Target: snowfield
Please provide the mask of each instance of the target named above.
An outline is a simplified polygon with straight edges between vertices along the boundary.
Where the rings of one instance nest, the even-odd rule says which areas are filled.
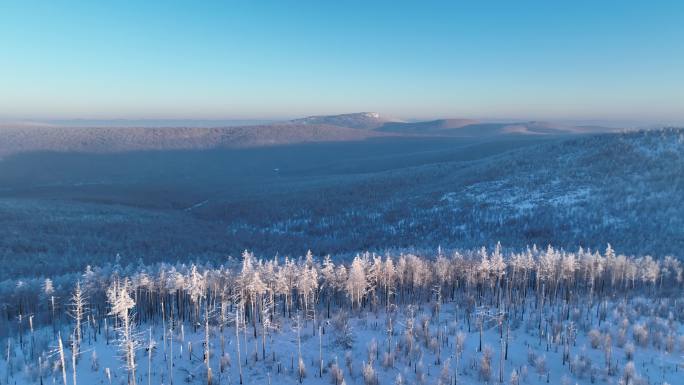
[[[570,252],[551,248],[504,254],[500,248],[445,254],[441,249],[433,256],[360,254],[348,264],[335,264],[330,257],[316,258],[310,253],[298,260],[258,259],[246,251],[241,259],[220,267],[175,265],[88,267],[75,283],[59,278],[5,283],[2,287],[2,356],[0,376],[1,384],[499,384],[684,384],[684,339],[683,268],[678,259],[618,256],[610,246],[602,253],[585,250]]]

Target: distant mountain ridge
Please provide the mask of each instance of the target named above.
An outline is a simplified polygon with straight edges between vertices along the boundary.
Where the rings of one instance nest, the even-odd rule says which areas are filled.
[[[355,141],[391,136],[421,136],[479,138],[488,138],[504,135],[572,135],[616,131],[609,128],[594,126],[575,126],[536,121],[524,122],[486,122],[469,119],[442,119],[427,121],[407,122],[385,117],[374,111],[335,115],[313,116],[288,121],[254,125],[215,127],[196,126],[182,127],[137,127],[125,126],[115,127],[45,124],[0,124],[0,156],[32,151],[85,152],[115,152],[157,150],[187,150],[273,146],[301,143]]]
[[[20,127],[0,129],[0,156],[6,156],[18,153],[40,151],[105,153],[135,151],[186,150],[200,150],[222,148],[256,147],[316,142],[358,141],[376,137],[387,136],[392,134],[329,125],[313,124],[279,123],[266,125],[210,128],[202,127],[29,127]]]
[[[605,127],[589,126],[584,127],[537,121],[511,122],[487,122],[468,119],[441,119],[429,121],[410,123],[391,122],[383,124],[377,131],[419,134],[428,134],[469,137],[483,137],[514,134],[521,135],[558,135],[592,133],[608,132],[615,131],[615,129]]]
[[[346,114],[321,116],[313,116],[289,121],[296,124],[321,124],[399,134],[448,136],[467,137],[483,137],[514,134],[519,135],[556,135],[613,132],[617,129],[598,126],[576,126],[551,122],[535,121],[490,122],[471,119],[440,119],[425,121],[407,122],[396,119],[384,117],[376,112],[362,112]]]

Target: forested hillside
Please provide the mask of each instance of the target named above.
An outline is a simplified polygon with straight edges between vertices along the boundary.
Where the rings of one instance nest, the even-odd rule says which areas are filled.
[[[286,123],[247,126],[227,127],[72,127],[50,126],[24,127],[0,127],[0,157],[21,153],[41,151],[61,152],[110,153],[136,151],[204,150],[209,149],[254,147],[316,142],[357,141],[389,134],[331,125]]]
[[[621,245],[625,253],[680,256],[684,245],[684,129],[671,129],[542,140],[528,139],[491,141],[394,139],[332,144],[316,144],[233,151],[127,153],[119,155],[45,154],[14,156],[0,162],[0,214],[7,236],[0,239],[0,260],[4,265],[0,279],[16,274],[31,275],[37,265],[63,272],[78,270],[119,254],[126,261],[197,260],[219,261],[249,248],[266,255],[302,255],[308,248],[341,256],[357,250],[431,250],[439,245],[448,249],[476,247],[496,240],[513,249],[550,243],[562,247],[603,247],[607,241]]]
[[[340,252],[356,246],[371,249],[420,247],[429,248],[439,244],[445,247],[474,247],[495,238],[511,248],[552,243],[565,247],[576,245],[595,248],[607,241],[617,241],[629,252],[679,255],[684,243],[680,229],[684,228],[684,129],[666,129],[660,130],[584,137],[524,148],[472,161],[450,161],[365,175],[358,175],[316,190],[305,198],[284,195],[277,207],[259,206],[258,200],[239,203],[255,210],[243,210],[236,205],[219,207],[210,205],[199,209],[198,215],[209,218],[225,215],[231,208],[240,210],[240,218],[232,223],[235,243],[256,237],[249,247],[275,242],[275,250],[287,250],[286,244],[305,244],[324,251]]]
[[[398,235],[397,239],[406,238],[411,234],[420,239],[434,241],[448,239],[455,244],[477,245],[485,239],[498,239],[509,245],[544,244],[551,242],[563,246],[578,244],[590,247],[600,246],[602,240],[617,240],[632,253],[679,254],[684,242],[680,229],[684,228],[684,129],[660,130],[584,137],[537,147],[531,147],[468,164],[450,162],[416,169],[412,175],[388,175],[387,187],[400,183],[399,192],[377,214],[386,219],[385,233]]]
[[[93,121],[93,126],[88,125],[89,121],[32,123],[0,123],[0,157],[37,151],[91,153],[118,153],[136,151],[160,151],[250,148],[305,143],[344,142],[357,142],[374,138],[402,136],[485,138],[497,136],[515,136],[538,135],[546,136],[606,132],[615,130],[607,127],[583,127],[547,122],[509,122],[489,123],[466,119],[445,119],[421,122],[398,122],[374,112],[365,112],[328,116],[313,116],[286,121],[260,124],[219,126],[208,126],[203,122],[196,126],[189,122],[159,121],[173,126],[135,126],[136,121]]]

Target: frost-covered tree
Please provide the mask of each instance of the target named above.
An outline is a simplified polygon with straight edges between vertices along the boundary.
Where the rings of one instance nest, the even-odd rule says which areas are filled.
[[[193,263],[189,275],[186,280],[187,287],[186,289],[188,293],[194,309],[193,314],[194,319],[193,326],[196,332],[199,325],[199,317],[201,302],[206,296],[206,280],[204,276],[200,274],[196,266]]]
[[[654,291],[660,272],[660,267],[658,261],[655,261],[652,257],[648,255],[641,259],[640,263],[641,279],[645,284],[650,284]]]
[[[325,299],[326,304],[327,318],[330,318],[330,311],[333,293],[334,293],[336,289],[335,278],[335,266],[330,255],[326,255],[324,259],[321,271],[322,282],[321,287],[321,292]]]
[[[364,263],[362,259],[357,255],[354,259],[350,267],[346,284],[346,290],[351,300],[353,307],[355,303],[357,307],[360,307],[362,299],[366,292],[367,287],[367,283]]]
[[[306,319],[315,318],[315,313],[311,315],[310,311],[315,311],[314,304],[316,291],[318,288],[318,274],[312,263],[307,263],[301,267],[296,285],[302,301]]]
[[[43,283],[42,290],[44,295],[47,299],[49,303],[50,313],[50,322],[52,326],[53,332],[53,336],[56,329],[55,324],[56,306],[55,291],[53,282],[50,278],[46,278]]]
[[[86,315],[85,313],[86,307],[87,302],[81,287],[80,281],[77,282],[70,300],[70,316],[74,319],[75,325],[74,332],[74,336],[76,344],[75,347],[79,351],[82,338],[82,323]]]
[[[265,360],[267,334],[269,333],[269,330],[273,328],[273,322],[271,321],[272,309],[274,305],[272,301],[272,297],[268,296],[263,296],[261,300],[261,315],[262,337],[262,359]]]
[[[501,245],[498,241],[491,256],[491,271],[494,276],[499,280],[502,278],[506,271],[506,263],[504,259],[503,255],[501,251]]]
[[[129,375],[128,382],[134,385],[136,384],[136,359],[135,354],[140,345],[137,334],[135,330],[134,315],[132,312],[135,306],[135,302],[131,296],[131,288],[129,279],[125,279],[122,283],[117,283],[108,289],[107,294],[108,300],[111,306],[111,310],[110,314],[118,318],[121,323],[117,330],[119,334],[119,346],[124,357],[127,371]]]
[[[480,260],[477,270],[480,283],[481,287],[482,291],[490,280],[492,273],[492,265],[488,254],[485,247],[482,247],[479,252]],[[482,293],[480,293],[480,297],[482,297]]]
[[[383,267],[382,280],[383,289],[385,294],[385,299],[386,311],[390,310],[389,309],[391,296],[394,294],[395,287],[395,283],[396,271],[394,265],[392,257],[388,253],[385,259]]]

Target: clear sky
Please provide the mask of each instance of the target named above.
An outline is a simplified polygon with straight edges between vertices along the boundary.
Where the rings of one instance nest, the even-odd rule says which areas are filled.
[[[0,118],[181,118],[185,119],[272,118],[364,111],[376,111],[399,118],[452,117],[504,117],[550,119],[605,119],[684,122],[684,1],[483,1],[301,1],[158,1],[7,1],[0,2]]]

